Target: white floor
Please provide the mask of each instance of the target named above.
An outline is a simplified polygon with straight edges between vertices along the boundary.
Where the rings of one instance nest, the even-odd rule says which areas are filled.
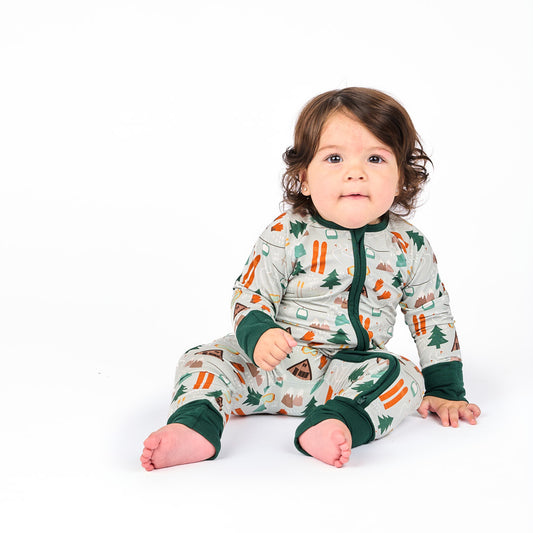
[[[429,526],[432,531],[474,531],[490,526],[494,530],[529,531],[531,495],[531,428],[526,416],[528,395],[516,392],[509,378],[501,380],[498,367],[469,363],[469,396],[484,408],[476,428],[463,423],[459,429],[443,428],[435,418],[426,420],[414,415],[385,439],[354,450],[350,464],[337,470],[298,453],[291,443],[299,419],[266,415],[232,419],[225,430],[221,455],[214,461],[146,473],[139,465],[142,442],[149,432],[164,424],[172,369],[159,365],[146,369],[138,364],[125,370],[116,364],[93,365],[75,348],[70,352],[29,346],[9,352],[9,361],[3,363],[1,399],[4,431],[0,445],[3,461],[0,490],[1,520],[11,524],[9,531],[53,530],[58,531],[134,530],[151,527],[176,528],[184,521],[197,532],[212,531],[215,523],[221,523],[221,531],[239,530],[241,522],[254,531],[295,530],[321,531],[333,525],[338,528],[410,531]]]

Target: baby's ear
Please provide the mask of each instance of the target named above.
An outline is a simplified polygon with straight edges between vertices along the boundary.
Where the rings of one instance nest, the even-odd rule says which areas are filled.
[[[304,170],[299,173],[300,188],[301,192],[304,196],[308,196],[310,195],[310,191],[308,186],[307,181],[306,171]]]
[[[402,177],[400,177],[397,184],[395,196],[397,196],[400,194],[403,187],[403,181]]]

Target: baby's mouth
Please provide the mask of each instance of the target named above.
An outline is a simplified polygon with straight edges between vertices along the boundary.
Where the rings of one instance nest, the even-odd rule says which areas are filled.
[[[367,198],[367,196],[361,194],[355,193],[351,194],[342,195],[343,198],[347,198],[360,199]]]

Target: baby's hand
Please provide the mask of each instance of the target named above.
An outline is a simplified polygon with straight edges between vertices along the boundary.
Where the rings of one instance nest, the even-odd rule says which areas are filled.
[[[277,328],[272,328],[263,333],[256,344],[254,351],[253,358],[257,366],[264,370],[269,371],[273,370],[292,350],[297,344],[293,337],[283,329]]]
[[[429,412],[435,412],[440,418],[443,426],[447,426],[458,427],[458,420],[462,419],[466,420],[473,425],[477,423],[476,419],[481,413],[480,408],[475,404],[471,404],[464,401],[453,401],[431,396],[425,396],[418,410],[422,417],[426,418]]]

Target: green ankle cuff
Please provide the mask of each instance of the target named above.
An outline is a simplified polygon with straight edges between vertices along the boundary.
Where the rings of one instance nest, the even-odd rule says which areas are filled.
[[[209,441],[215,448],[215,453],[209,460],[215,459],[219,454],[221,446],[221,437],[224,426],[222,416],[212,405],[208,400],[197,400],[184,405],[176,410],[168,419],[167,424],[178,423],[182,424],[197,432]]]
[[[344,423],[348,428],[351,434],[352,440],[352,448],[365,444],[371,441],[375,438],[375,430],[370,418],[367,413],[352,400],[338,396],[323,405],[316,408],[312,412],[297,428],[294,441],[296,448],[301,452],[309,456],[303,449],[299,443],[299,437],[308,429],[327,419],[337,419]]]

